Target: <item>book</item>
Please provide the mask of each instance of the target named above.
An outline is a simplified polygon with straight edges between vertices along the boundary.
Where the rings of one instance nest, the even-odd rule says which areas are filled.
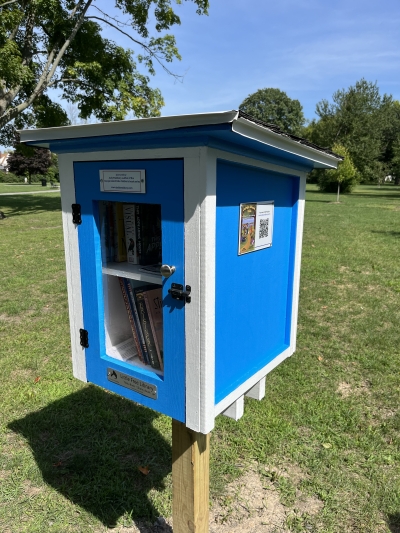
[[[137,350],[137,354],[140,360],[144,363],[144,359],[143,355],[136,322],[133,315],[133,310],[132,305],[130,301],[129,294],[127,288],[126,280],[124,278],[118,277],[118,279],[124,301],[132,331],[133,337]]]
[[[135,204],[135,228],[136,242],[136,246],[137,264],[141,264],[142,248],[142,221],[143,209],[143,205],[139,204]]]
[[[134,339],[128,339],[108,349],[107,355],[116,359],[133,364],[134,364],[134,361],[138,356],[137,348]]]
[[[146,305],[148,312],[158,355],[161,367],[163,370],[163,325],[162,302],[162,288],[160,287],[145,290],[144,294]]]
[[[106,218],[107,222],[106,227],[108,239],[109,256],[111,257],[111,261],[115,261],[115,232],[114,228],[115,224],[114,217],[114,207],[113,202],[106,202]]]
[[[110,254],[109,224],[107,213],[107,202],[99,202],[99,213],[100,233],[101,251],[102,259],[103,263],[111,262],[113,259]]]
[[[149,287],[153,288],[153,285],[149,286],[138,287],[134,289],[134,293],[143,334],[147,349],[147,353],[150,365],[157,370],[162,370],[162,362],[160,353],[157,350],[157,342],[155,337],[154,326],[152,327],[151,321],[146,302],[144,293],[149,289]]]
[[[134,264],[138,264],[137,244],[136,227],[136,217],[135,204],[123,204],[123,213],[125,232],[126,254],[128,263]]]
[[[139,264],[142,265],[147,265],[157,263],[161,263],[162,258],[161,249],[161,205],[157,204],[143,204],[140,211],[141,225],[141,252]]]
[[[140,346],[140,351],[142,355],[143,359],[142,359],[145,364],[151,364],[150,358],[148,353],[148,349],[143,330],[141,318],[138,307],[134,291],[134,288],[130,279],[123,278],[127,293],[129,297],[129,301],[132,308],[134,321],[138,335],[138,338]]]
[[[114,208],[113,212],[114,218],[114,229],[115,251],[115,262],[122,262],[127,261],[127,250],[125,238],[124,217],[123,206],[120,202],[114,204]]]

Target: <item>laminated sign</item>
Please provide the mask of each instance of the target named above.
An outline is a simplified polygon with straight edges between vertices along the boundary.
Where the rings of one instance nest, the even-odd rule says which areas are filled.
[[[272,246],[274,207],[274,201],[266,201],[262,202],[257,202],[240,204],[239,236],[238,255],[240,255],[270,247]]]

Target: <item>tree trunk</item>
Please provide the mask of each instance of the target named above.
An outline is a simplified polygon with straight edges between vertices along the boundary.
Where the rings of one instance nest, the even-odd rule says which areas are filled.
[[[337,197],[337,198],[336,202],[339,203],[340,191],[340,182],[338,182]]]

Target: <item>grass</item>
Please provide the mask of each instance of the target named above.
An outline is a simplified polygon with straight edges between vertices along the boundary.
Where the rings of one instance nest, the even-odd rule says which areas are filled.
[[[293,505],[297,491],[317,497],[325,506],[316,516],[298,515],[289,517],[287,525],[293,532],[344,533],[400,532],[400,411],[400,379],[399,375],[400,325],[400,188],[392,186],[373,187],[362,186],[336,204],[334,195],[321,194],[309,185],[306,205],[297,352],[267,377],[267,395],[263,401],[246,400],[245,414],[238,423],[219,416],[212,436],[211,479],[213,500],[222,494],[226,485],[255,463],[274,484],[284,505]],[[0,197],[0,208],[9,217],[0,222],[0,266],[2,271],[0,317],[2,385],[0,391],[0,531],[9,532],[102,532],[115,525],[130,525],[135,520],[171,515],[171,423],[167,418],[93,386],[82,384],[71,377],[69,334],[59,193],[54,194]],[[280,464],[291,465],[303,474],[292,478],[277,475],[275,467]],[[150,466],[150,475],[142,476],[137,466]]]
[[[24,183],[18,184],[10,184],[0,183],[0,194],[5,193],[13,193],[42,191],[46,190],[50,190],[50,185],[47,186],[47,189],[40,184],[22,184]]]

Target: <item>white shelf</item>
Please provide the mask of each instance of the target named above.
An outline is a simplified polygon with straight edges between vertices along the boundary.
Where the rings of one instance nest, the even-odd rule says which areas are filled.
[[[161,274],[154,274],[147,272],[140,272],[141,265],[136,265],[125,262],[113,262],[111,263],[107,263],[107,265],[102,267],[103,274],[128,278],[155,284],[162,285],[162,278]]]

